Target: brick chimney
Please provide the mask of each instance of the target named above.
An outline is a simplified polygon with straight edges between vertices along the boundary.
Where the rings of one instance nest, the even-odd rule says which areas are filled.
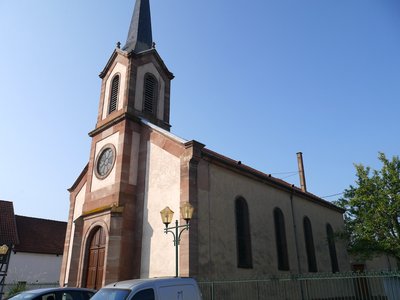
[[[303,192],[307,192],[306,183],[304,168],[303,161],[302,152],[298,152],[297,155],[298,164],[298,168],[300,180],[301,189]]]

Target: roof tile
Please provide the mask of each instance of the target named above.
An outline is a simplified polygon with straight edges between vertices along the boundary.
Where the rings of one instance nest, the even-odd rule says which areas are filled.
[[[66,222],[42,219],[17,215],[15,216],[20,243],[14,247],[14,251],[19,252],[23,252],[47,254],[54,254],[59,255],[63,254],[65,237],[67,224]]]
[[[14,212],[13,203],[9,201],[0,200],[0,213],[1,211],[0,218],[0,245],[6,244],[9,245],[14,245],[19,243],[18,237],[16,223]]]

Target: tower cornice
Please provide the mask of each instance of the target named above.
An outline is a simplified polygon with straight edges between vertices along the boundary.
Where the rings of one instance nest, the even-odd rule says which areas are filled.
[[[141,118],[136,114],[134,112],[128,111],[124,111],[117,116],[101,124],[87,134],[91,137],[93,137],[104,131],[109,128],[125,120],[130,120],[139,123],[141,122]],[[164,127],[170,128],[171,126],[170,124],[163,122],[162,127],[160,123],[161,128],[166,128]]]
[[[132,120],[138,122],[140,121],[140,118],[134,114],[126,111],[124,112],[123,112],[119,115],[101,124],[95,128],[95,129],[88,133],[89,137],[93,137],[103,131],[121,122],[122,121],[127,119]]]
[[[131,52],[129,53],[118,48],[116,48],[111,55],[105,66],[101,72],[100,71],[99,77],[102,79],[106,76],[107,72],[110,68],[115,59],[119,54],[130,59],[140,58],[141,57],[149,54],[153,55],[160,66],[165,70],[168,77],[171,80],[175,77],[172,72],[170,72],[163,60],[155,48],[154,48],[138,53]]]

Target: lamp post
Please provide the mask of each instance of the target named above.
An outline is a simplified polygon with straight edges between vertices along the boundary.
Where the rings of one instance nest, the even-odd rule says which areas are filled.
[[[175,264],[176,268],[176,277],[178,277],[178,249],[182,232],[189,229],[194,209],[192,205],[188,202],[185,202],[180,208],[181,216],[187,223],[183,225],[178,225],[178,220],[175,221],[175,227],[167,227],[172,221],[173,216],[174,212],[167,206],[160,212],[162,221],[165,225],[164,232],[165,234],[172,233],[174,238],[173,240],[175,248],[175,253],[176,259]]]

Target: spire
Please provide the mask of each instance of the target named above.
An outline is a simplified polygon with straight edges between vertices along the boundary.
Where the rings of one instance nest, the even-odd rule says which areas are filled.
[[[133,14],[126,43],[122,49],[129,52],[133,51],[136,53],[151,49],[153,44],[152,39],[151,21],[150,12],[150,7],[149,0],[136,0],[136,2]]]

